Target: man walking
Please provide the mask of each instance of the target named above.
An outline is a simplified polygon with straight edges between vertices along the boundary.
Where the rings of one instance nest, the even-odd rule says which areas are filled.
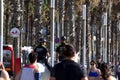
[[[46,59],[48,59],[49,55],[49,53],[46,47],[45,46],[46,40],[44,38],[40,38],[39,40],[39,44],[34,50],[34,52],[38,53],[38,62],[41,58],[41,60]]]
[[[64,60],[54,66],[54,75],[51,80],[53,79],[54,80],[88,80],[88,77],[87,79],[86,74],[84,68],[79,65],[79,64],[74,61],[75,59],[76,53],[74,48],[72,47],[74,46],[69,45],[65,45],[63,49],[62,55],[63,53],[64,57]]]
[[[64,58],[64,56],[62,54],[63,49],[66,44],[65,42],[66,38],[65,36],[62,36],[60,41],[60,45],[56,48],[56,61],[58,62],[63,60]]]

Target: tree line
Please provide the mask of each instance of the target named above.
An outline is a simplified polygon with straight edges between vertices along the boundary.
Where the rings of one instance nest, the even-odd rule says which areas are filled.
[[[102,16],[104,12],[108,12],[107,31],[107,51],[108,61],[115,61],[119,59],[118,54],[119,56],[119,36],[118,38],[119,32],[117,25],[118,26],[119,19],[120,5],[119,7],[120,1],[118,0],[55,0],[55,38],[59,38],[64,35],[67,37],[67,42],[73,44],[75,47],[77,52],[83,53],[83,28],[82,9],[82,5],[86,3],[87,9],[87,21],[86,19],[87,25],[86,24],[87,30],[86,39],[87,47],[86,45],[87,50],[87,54],[86,57],[88,57],[87,61],[89,62],[89,57],[99,56],[101,55],[104,43],[102,41],[102,33],[105,32],[101,29],[105,29],[101,26],[103,26],[103,20]],[[50,23],[50,0],[4,0],[4,44],[12,44],[14,43],[13,39],[10,35],[10,30],[14,27],[20,28],[19,29],[21,33],[20,36],[16,42],[16,44],[19,43],[19,46],[31,46],[35,47],[40,37],[43,37],[47,39],[48,45],[46,46],[50,47],[50,33],[51,35],[50,28],[51,28]],[[115,60],[113,58],[113,56],[118,58]],[[82,56],[81,59],[82,61]]]

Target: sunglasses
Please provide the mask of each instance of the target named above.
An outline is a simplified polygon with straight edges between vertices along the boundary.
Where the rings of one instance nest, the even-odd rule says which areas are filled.
[[[93,65],[95,64],[90,64]]]

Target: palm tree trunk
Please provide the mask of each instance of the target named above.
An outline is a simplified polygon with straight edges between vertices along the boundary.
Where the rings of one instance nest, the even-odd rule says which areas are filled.
[[[38,42],[39,37],[43,37],[40,35],[40,32],[42,28],[42,18],[41,20],[42,16],[41,18],[42,6],[42,0],[34,0],[34,4],[35,6],[34,11],[35,9],[34,14],[34,21],[35,33],[36,31],[35,35],[36,37],[35,38]]]
[[[64,36],[64,31],[65,33],[64,28],[64,21],[65,9],[65,0],[59,0],[59,21],[60,33],[60,37],[63,36]]]
[[[14,14],[13,27],[21,28],[20,27],[20,13],[19,10],[20,12],[20,8],[19,4],[20,6],[19,0],[14,0]],[[15,41],[12,42],[16,44],[14,45],[15,51],[14,49],[16,56],[14,57],[19,57],[19,44],[18,46],[19,42],[18,43],[19,39],[20,38],[14,38]]]
[[[6,16],[6,31],[5,36],[6,40],[5,38],[5,44],[8,44],[9,43],[8,39],[9,41],[8,37],[9,31],[9,23],[8,22],[9,18],[9,14],[7,13]],[[7,9],[6,11],[7,12]]]
[[[69,5],[68,10],[68,14],[69,24],[68,22],[69,26],[68,25],[69,28],[68,30],[69,32],[70,43],[74,45],[72,46],[75,46],[75,25],[74,12],[74,0],[70,0],[72,1],[68,0],[68,7]]]

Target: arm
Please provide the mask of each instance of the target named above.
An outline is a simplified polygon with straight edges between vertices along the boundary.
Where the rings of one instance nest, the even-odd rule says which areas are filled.
[[[49,51],[48,53],[47,51],[47,59],[49,59],[50,55]]]
[[[98,69],[98,73],[99,75],[98,79],[101,80],[101,73],[100,69]]]
[[[56,61],[59,61],[59,54],[60,53],[56,52]]]
[[[46,54],[46,58],[49,59],[50,55],[49,50],[48,49],[44,47],[45,52]]]
[[[80,80],[89,80],[87,79],[89,78],[85,77]]]
[[[59,51],[59,46],[58,46],[55,51],[56,53],[55,57],[56,55],[56,60],[58,63],[59,59],[59,55],[60,49]]]
[[[2,70],[1,76],[6,80],[10,80],[10,78],[8,72],[6,70]]]

